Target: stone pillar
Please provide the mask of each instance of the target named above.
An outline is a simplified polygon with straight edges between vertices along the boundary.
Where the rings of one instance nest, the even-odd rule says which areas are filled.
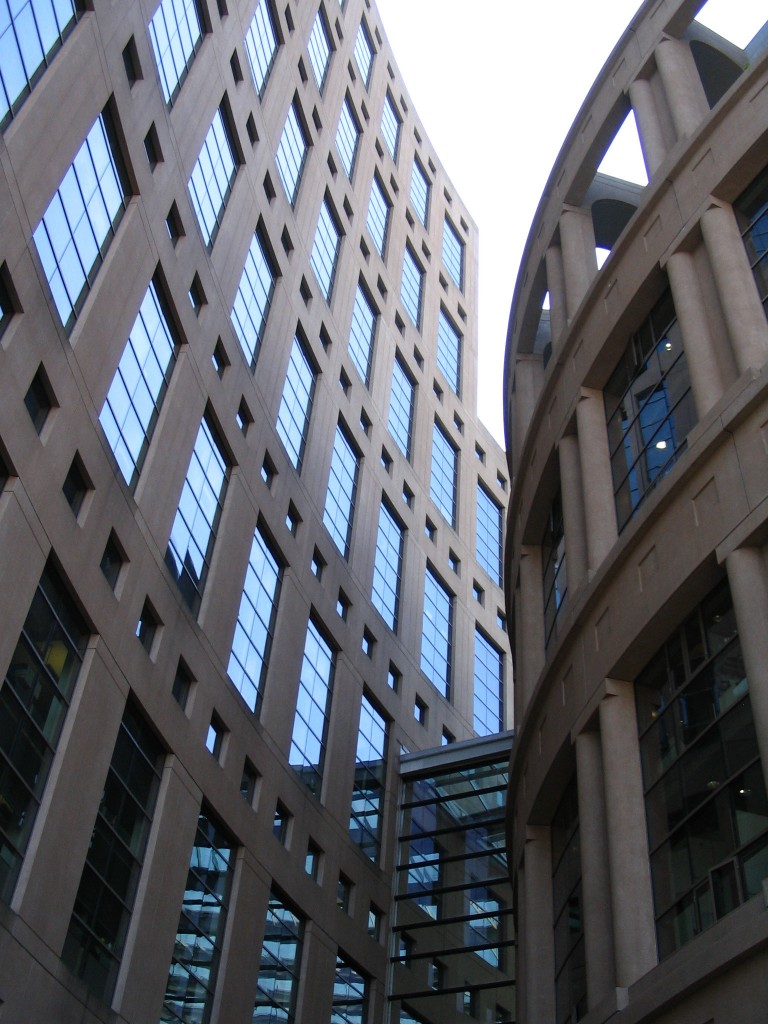
[[[528,826],[526,831],[525,854],[525,933],[523,937],[524,967],[526,978],[525,1024],[549,1024],[555,1019],[555,1004],[551,848],[549,828]]]
[[[569,593],[574,594],[586,580],[588,563],[584,511],[584,500],[578,438],[574,435],[565,435],[560,440],[558,448],[567,566],[567,582]]]
[[[650,83],[647,79],[637,79],[629,85],[629,97],[635,116],[638,133],[646,171],[649,181],[664,161],[667,151],[664,133],[657,111]]]
[[[678,140],[694,134],[709,111],[709,106],[689,45],[681,40],[664,37],[656,48],[654,56],[664,89],[667,102]]]
[[[752,547],[734,549],[726,558],[726,567],[738,628],[746,675],[749,682],[750,700],[764,778],[768,789],[768,631],[765,626],[768,621],[768,576],[763,550]]]
[[[720,398],[724,389],[721,371],[718,362],[715,342],[710,329],[693,256],[687,252],[677,252],[670,256],[666,265],[676,312],[680,325],[694,399],[699,418],[703,417],[706,413]]]
[[[534,686],[544,663],[543,589],[541,555],[540,546],[522,545],[519,572],[519,609],[516,613],[517,641],[517,669],[515,681],[515,721],[520,722],[533,692]]]
[[[552,344],[553,352],[558,349],[561,336],[567,325],[566,300],[566,291],[562,252],[559,246],[553,245],[546,250],[545,259],[548,292],[550,299],[550,317]]]
[[[748,369],[762,367],[768,358],[768,325],[759,297],[741,236],[732,208],[712,205],[703,215],[700,222],[702,233],[714,274],[716,288],[728,329],[737,365],[740,373]]]
[[[513,463],[515,474],[520,472],[520,459],[524,442],[543,383],[543,370],[541,357],[533,354],[517,355],[515,366],[514,386],[515,390],[512,404],[513,416],[513,430],[512,445]]]
[[[589,481],[589,486],[583,487],[584,499],[585,530],[587,541],[588,569],[591,573],[597,570],[618,537],[603,397],[600,391],[582,387],[576,410],[580,462],[582,480]]]
[[[583,732],[575,738],[579,811],[579,828],[582,874],[583,922],[584,929],[588,1003],[589,1008],[594,1007],[615,988],[615,978],[613,944],[613,925],[610,896],[610,885],[602,761],[599,732]]]
[[[580,305],[597,271],[594,229],[592,219],[591,210],[565,206],[560,217],[560,231],[567,317],[569,322]]]
[[[642,779],[633,684],[608,679],[606,695],[600,703],[599,714],[606,812],[612,914],[614,925],[614,946],[616,986],[627,989],[657,964],[657,949]]]

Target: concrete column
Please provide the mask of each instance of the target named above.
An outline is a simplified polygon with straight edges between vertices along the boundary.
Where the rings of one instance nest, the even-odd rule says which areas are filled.
[[[580,463],[582,480],[589,481],[589,486],[583,488],[584,496],[585,530],[587,541],[588,571],[595,572],[615,542],[618,535],[603,397],[601,392],[593,389],[583,388],[576,407]]]
[[[592,1009],[615,988],[615,977],[613,947],[613,923],[611,910],[606,818],[603,784],[603,769],[599,732],[583,732],[576,737],[575,744],[579,809],[579,826],[582,873],[582,888],[588,1004]]]
[[[667,150],[663,129],[657,111],[650,83],[647,79],[637,79],[629,85],[629,98],[634,112],[646,171],[649,181],[665,159]]]
[[[541,557],[541,547],[522,545],[519,572],[519,609],[516,613],[517,641],[517,670],[515,684],[515,721],[520,722],[532,695],[535,684],[544,662],[543,589]]]
[[[520,458],[524,442],[543,383],[543,368],[540,356],[526,354],[517,356],[515,365],[513,413],[513,434],[512,441],[513,463],[515,474],[520,471]]]
[[[750,700],[764,778],[768,788],[768,631],[765,626],[768,621],[768,574],[763,550],[752,547],[744,547],[731,552],[726,559],[726,566],[738,628],[746,675],[749,682]]]
[[[549,829],[545,827],[529,827],[526,832],[525,853],[525,889],[523,894],[526,926],[523,938],[524,968],[526,979],[526,995],[524,1024],[548,1024],[555,1019],[555,1003],[551,849]]]
[[[606,812],[612,914],[614,925],[614,945],[616,985],[621,988],[628,988],[657,964],[657,950],[641,768],[633,684],[609,679],[607,694],[600,703],[599,714]]]
[[[560,217],[560,231],[567,316],[569,321],[573,317],[597,272],[594,229],[592,219],[591,210],[565,206]]]
[[[676,313],[681,327],[689,374],[698,416],[702,418],[711,407],[718,401],[724,390],[722,375],[719,367],[715,343],[706,314],[699,279],[692,255],[686,252],[677,252],[670,256],[666,264]]]
[[[558,447],[567,565],[567,579],[568,589],[571,595],[577,591],[586,579],[588,563],[584,510],[584,499],[578,438],[574,435],[565,435],[560,440]]]
[[[545,260],[547,279],[547,284],[550,300],[550,320],[553,352],[558,349],[561,336],[567,325],[566,300],[566,291],[562,252],[559,246],[553,245],[546,250]]]
[[[712,206],[703,215],[700,222],[702,233],[714,274],[716,288],[724,314],[739,372],[743,372],[749,368],[761,368],[768,357],[768,326],[733,210],[729,207]]]
[[[664,89],[668,105],[678,139],[693,135],[709,111],[709,106],[689,45],[685,42],[670,37],[661,40],[655,51],[655,60]]]

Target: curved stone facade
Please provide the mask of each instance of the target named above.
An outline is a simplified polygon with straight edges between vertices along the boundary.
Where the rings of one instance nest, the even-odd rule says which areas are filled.
[[[500,687],[511,679],[501,585],[501,523],[507,496],[504,454],[476,418],[477,231],[412,109],[374,6],[366,1],[273,4],[267,0],[202,0],[186,3],[95,2],[56,5],[61,25],[51,33],[50,3],[36,4],[43,55],[5,66],[0,152],[0,598],[3,725],[0,795],[0,1013],[10,1021],[252,1020],[254,1003],[284,1005],[304,1024],[331,1019],[387,1021],[388,928],[395,881],[399,755],[473,737],[476,635],[501,659],[495,702],[481,710],[482,732],[505,728]],[[478,487],[498,512],[495,573],[492,535],[477,560]],[[435,429],[454,462],[453,491],[432,481]],[[288,964],[267,963],[282,936]],[[31,48],[27,22],[16,33]],[[411,185],[417,160],[424,183]]]
[[[694,21],[700,2],[643,3],[595,82],[558,157],[532,225],[512,304],[505,369],[505,428],[512,476],[504,572],[516,665],[515,724],[508,808],[510,859],[517,891],[519,1021],[530,1024],[577,1019],[670,1022],[760,1020],[766,1001],[768,834],[768,685],[765,624],[768,619],[768,468],[765,426],[768,416],[765,227],[768,192],[768,29],[763,29],[743,52]],[[643,188],[595,173],[604,153],[629,111],[634,114],[649,182]],[[599,267],[596,248],[610,250]]]

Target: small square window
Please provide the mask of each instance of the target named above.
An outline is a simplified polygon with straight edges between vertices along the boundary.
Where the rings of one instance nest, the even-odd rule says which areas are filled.
[[[267,487],[271,489],[271,487],[277,474],[277,471],[271,458],[268,453],[265,453],[261,471],[261,476]]]
[[[451,732],[447,729],[443,728],[442,732],[441,741],[442,745],[445,746],[449,745],[455,742],[455,738]]]
[[[458,575],[460,572],[460,560],[453,550],[449,550],[448,561],[449,568]]]
[[[454,426],[458,433],[463,435],[464,431],[464,425],[463,421],[458,414],[454,414]]]
[[[365,410],[361,410],[360,425],[362,430],[366,437],[370,437],[370,433],[372,425],[372,423]]]
[[[425,523],[425,533],[428,539],[430,539],[433,543],[436,541],[437,533],[437,529],[434,523],[427,517]]]
[[[156,127],[154,123],[152,123],[144,139],[144,148],[151,171],[155,169],[158,163],[163,162],[163,155]]]
[[[339,378],[339,383],[342,391],[347,398],[349,396],[351,385],[350,379],[345,370],[342,368]]]
[[[287,846],[289,824],[292,816],[282,802],[278,800],[274,813],[273,824],[273,834],[283,846]]]
[[[429,987],[435,991],[439,991],[443,986],[444,969],[443,964],[436,960],[430,962],[428,970],[428,977]]]
[[[221,758],[226,730],[223,724],[214,712],[207,732],[205,744],[207,749],[218,762]]]
[[[418,348],[414,346],[414,359],[418,368],[422,371],[424,364],[424,360],[422,355]]]
[[[153,648],[161,626],[160,619],[148,599],[145,599],[136,629],[136,635],[148,655],[152,654]]]
[[[232,54],[230,60],[230,66],[234,82],[238,84],[243,81],[243,76],[239,59],[236,49]]]
[[[499,629],[506,630],[506,618],[504,614],[501,609],[497,609],[497,625]]]
[[[189,290],[189,299],[195,313],[198,316],[207,302],[207,299],[198,273],[196,272],[190,285]]]
[[[349,915],[351,906],[352,883],[342,872],[339,876],[337,891],[337,907]]]
[[[387,473],[391,474],[392,470],[393,461],[391,456],[385,447],[382,447],[381,458],[381,463],[383,467]]]
[[[399,692],[401,678],[401,674],[393,664],[390,664],[388,671],[388,675],[387,679],[389,687],[396,693]]]
[[[253,418],[243,396],[240,402],[236,416],[236,422],[243,435],[246,436],[249,428],[253,422]]]
[[[426,726],[427,722],[427,715],[428,709],[426,704],[418,695],[415,697],[414,708],[414,717],[422,726]]]
[[[480,445],[476,444],[475,447],[475,454],[480,463],[484,465],[486,461],[486,454],[484,450]]]
[[[193,682],[193,678],[182,661],[179,661],[172,686],[172,695],[183,711],[186,707]]]
[[[413,939],[405,933],[401,933],[399,941],[398,958],[403,967],[410,968],[412,964],[412,957],[415,945]]]
[[[286,516],[286,526],[293,537],[297,535],[299,526],[302,520],[293,502],[290,502],[288,512]]]
[[[104,550],[100,563],[101,570],[105,578],[113,591],[115,591],[122,568],[126,561],[125,555],[113,531],[111,532]]]
[[[483,587],[475,580],[473,583],[473,598],[482,606],[484,606],[485,600],[485,593]]]
[[[122,52],[124,68],[130,87],[143,78],[142,70],[134,37],[132,35]]]
[[[259,774],[248,758],[245,758],[243,769],[241,777],[240,790],[241,795],[251,807],[254,805],[259,779]]]
[[[52,391],[47,375],[41,363],[31,382],[24,399],[24,403],[37,433],[41,434],[49,414],[56,404],[53,398]]]
[[[87,494],[90,488],[78,455],[76,455],[65,478],[62,490],[67,501],[76,519],[81,510]]]
[[[375,905],[371,904],[368,915],[368,935],[375,941],[380,941],[382,932],[383,914]]]
[[[246,120],[246,133],[253,148],[259,140],[259,138],[252,112]]]
[[[406,505],[409,509],[412,509],[414,504],[414,493],[411,489],[407,483],[404,483],[402,492],[403,500]]]
[[[307,850],[305,858],[305,871],[313,880],[317,881],[319,877],[319,870],[322,853],[320,847],[310,838],[308,842]]]
[[[501,491],[506,492],[507,486],[507,481],[505,477],[499,471],[497,474],[497,485]]]
[[[176,202],[174,200],[166,218],[166,228],[174,248],[180,239],[185,235],[183,224]]]
[[[339,616],[343,621],[347,621],[349,610],[351,604],[349,599],[342,589],[340,589],[338,595],[336,609]]]
[[[444,397],[444,393],[442,388],[435,379],[433,382],[433,391],[438,401],[442,403]]]
[[[368,658],[372,658],[376,641],[374,636],[366,627],[363,632],[362,645],[362,649],[364,653]]]
[[[324,569],[327,563],[316,547],[315,546],[311,562],[311,570],[314,576],[319,580],[321,580]]]

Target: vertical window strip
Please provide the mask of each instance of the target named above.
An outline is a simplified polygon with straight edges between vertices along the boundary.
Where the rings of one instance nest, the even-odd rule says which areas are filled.
[[[276,275],[258,232],[256,232],[251,242],[233,305],[231,316],[232,325],[245,357],[252,369],[255,368],[262,337],[274,291]]]
[[[543,603],[544,610],[545,642],[546,647],[557,632],[557,622],[561,608],[567,595],[567,571],[564,524],[561,496],[558,492],[551,506],[547,525],[541,547],[542,555]]]
[[[70,330],[94,281],[127,204],[121,167],[110,140],[106,113],[102,113],[92,127],[51,201],[33,235],[35,243],[60,319],[66,330]]]
[[[213,246],[218,233],[237,172],[237,166],[233,143],[221,108],[217,108],[188,184],[190,196],[204,240],[209,249]]]
[[[380,854],[382,806],[385,786],[388,727],[385,719],[365,694],[362,699],[356,754],[356,762],[349,827],[350,835],[353,841],[372,861],[377,862]]]
[[[341,238],[340,231],[325,199],[320,210],[310,261],[326,302],[330,302],[333,288]]]
[[[266,916],[266,921],[261,953],[256,997],[254,1004],[253,1021],[268,1023],[273,1021],[293,1024],[300,980],[304,924],[303,919],[291,910],[274,890],[270,895]]]
[[[359,457],[339,424],[336,429],[323,521],[340,553],[347,559],[349,552],[352,525],[354,514],[359,466]]]
[[[413,323],[418,329],[421,325],[422,295],[424,273],[417,261],[410,248],[406,246],[404,253],[401,286],[401,299]]]
[[[308,41],[308,51],[310,62],[318,89],[322,93],[330,60],[331,48],[322,13],[318,9]]]
[[[365,24],[361,21],[358,31],[354,47],[354,54],[356,63],[366,90],[369,86],[374,56],[373,46]]]
[[[279,174],[289,202],[294,205],[307,155],[307,142],[294,102],[289,108],[276,156],[276,162]]]
[[[206,580],[222,510],[229,472],[229,465],[214,431],[207,418],[203,418],[195,443],[166,552],[166,562],[178,584],[185,600],[195,614],[199,608]]]
[[[259,98],[263,97],[272,67],[276,57],[279,45],[268,0],[260,0],[245,36],[244,43],[254,84]]]
[[[2,129],[17,112],[41,76],[41,69],[48,66],[61,47],[83,9],[82,0],[0,0],[0,125]]]
[[[446,521],[455,529],[456,521],[456,503],[458,476],[458,453],[440,426],[436,421],[433,427],[432,463],[431,469],[430,496]]]
[[[477,491],[476,554],[479,563],[497,585],[502,586],[502,542],[503,510],[488,493],[482,484],[478,482]]]
[[[190,858],[188,874],[161,1015],[161,1021],[177,1024],[209,1020],[214,998],[234,872],[236,848],[233,841],[213,816],[203,809],[200,814]]]
[[[336,962],[336,971],[333,989],[332,1020],[335,1024],[367,1024],[368,1016],[368,979],[358,971],[344,955],[339,952]]]
[[[442,255],[443,263],[453,281],[459,289],[463,289],[463,266],[464,244],[447,218],[443,225],[443,242]]]
[[[422,225],[427,226],[428,211],[429,207],[430,183],[418,159],[413,160],[410,190],[410,199],[414,209]]]
[[[277,421],[277,431],[295,468],[300,472],[306,442],[315,388],[316,373],[297,335],[293,343]]]
[[[503,654],[476,628],[475,633],[474,666],[474,730],[477,735],[482,736],[494,734],[503,730],[504,726],[503,703]]]
[[[766,168],[733,205],[740,223],[743,240],[759,295],[765,312],[768,317],[768,168]]]
[[[367,226],[369,233],[380,256],[384,257],[390,209],[390,205],[379,181],[378,177],[374,176],[372,183],[367,216]]]
[[[441,308],[439,312],[438,329],[437,360],[438,366],[455,394],[461,398],[461,360],[462,338],[455,326]]]
[[[110,1001],[119,970],[154,811],[165,752],[137,711],[129,703],[125,710],[114,749],[62,952],[62,960],[77,977],[83,979],[91,990],[104,1000]]]
[[[353,311],[348,345],[351,358],[358,372],[366,387],[370,387],[373,347],[376,322],[376,315],[362,286],[358,284]]]
[[[439,581],[431,570],[427,568],[425,578],[421,660],[421,669],[440,694],[448,700],[451,696],[452,651],[453,641],[453,597]]]
[[[404,531],[384,502],[381,503],[375,555],[372,591],[372,602],[379,612],[389,628],[393,631],[397,631],[398,621],[404,540]]]
[[[0,818],[0,899],[9,903],[23,861],[89,639],[89,630],[50,562],[43,572],[0,689],[0,719],[4,722],[0,740],[0,791],[4,811]]]
[[[166,313],[157,284],[153,279],[146,293],[122,355],[99,418],[126,483],[133,488],[137,483],[175,362],[179,344]]]
[[[393,160],[396,161],[398,149],[400,128],[401,122],[393,101],[389,93],[387,93],[383,107],[381,123],[381,132],[388,150]]]
[[[175,102],[203,38],[202,25],[197,0],[163,0],[149,24],[149,34],[159,74],[163,95],[169,107]]]
[[[289,758],[289,763],[312,793],[319,798],[321,788],[327,739],[327,730],[333,681],[334,661],[333,653],[314,623],[310,620],[307,630]]]
[[[281,585],[282,570],[258,526],[254,533],[227,670],[229,679],[244,699],[249,709],[257,715],[260,713]]]
[[[347,177],[351,182],[360,134],[360,129],[348,99],[346,97],[341,108],[335,143]]]
[[[396,356],[393,367],[392,382],[388,423],[390,431],[398,447],[405,458],[410,460],[411,452],[413,417],[415,394],[415,387],[404,368],[398,356]]]

